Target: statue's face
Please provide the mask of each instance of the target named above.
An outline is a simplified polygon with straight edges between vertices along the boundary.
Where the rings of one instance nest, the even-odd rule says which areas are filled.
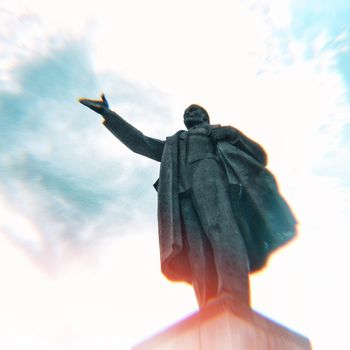
[[[197,125],[204,124],[208,124],[207,114],[202,110],[192,105],[185,110],[184,115],[184,123],[188,130],[189,129]]]

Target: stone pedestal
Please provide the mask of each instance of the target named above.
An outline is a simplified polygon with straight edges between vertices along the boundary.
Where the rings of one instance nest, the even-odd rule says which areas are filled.
[[[278,324],[259,314],[246,306],[238,305],[229,297],[225,297],[212,302],[201,310],[140,344],[134,347],[133,350],[307,350],[311,350],[311,345],[308,339]]]

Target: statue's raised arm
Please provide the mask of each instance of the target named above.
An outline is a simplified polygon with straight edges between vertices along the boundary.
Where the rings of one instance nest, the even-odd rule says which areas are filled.
[[[109,109],[109,104],[104,94],[101,95],[101,100],[95,100],[83,98],[79,99],[79,102],[86,106],[97,113],[103,116],[104,120],[103,124],[127,147],[134,152],[160,162],[162,156],[164,145],[164,141],[153,138],[147,136],[127,122],[119,115],[113,111]]]

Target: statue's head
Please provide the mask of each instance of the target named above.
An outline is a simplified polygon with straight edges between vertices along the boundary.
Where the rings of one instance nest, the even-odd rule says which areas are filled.
[[[184,115],[184,123],[188,130],[189,129],[194,126],[201,124],[209,124],[210,122],[209,116],[206,110],[202,107],[198,105],[194,104],[192,104],[185,110]]]

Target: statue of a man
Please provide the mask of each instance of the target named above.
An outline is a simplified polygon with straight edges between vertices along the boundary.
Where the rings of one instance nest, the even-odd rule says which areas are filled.
[[[165,276],[174,281],[185,281],[192,284],[200,307],[204,306],[209,300],[225,295],[230,295],[240,303],[249,305],[249,272],[261,269],[272,251],[288,241],[295,235],[296,221],[288,206],[279,193],[273,175],[266,169],[267,157],[262,147],[238,130],[230,126],[211,125],[208,114],[205,109],[198,105],[191,105],[185,110],[183,118],[187,131],[181,130],[163,141],[146,136],[110,109],[103,94],[101,100],[80,99],[80,102],[104,117],[104,125],[125,145],[133,151],[161,163],[159,178],[155,185],[158,195],[158,215],[161,267]]]

